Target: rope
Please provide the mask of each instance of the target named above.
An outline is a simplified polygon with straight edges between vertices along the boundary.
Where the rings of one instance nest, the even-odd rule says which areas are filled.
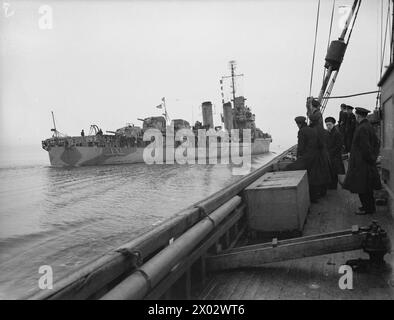
[[[385,32],[384,40],[383,45],[383,49],[381,57],[381,61],[380,74],[382,75],[384,60],[386,47],[387,37],[387,31],[389,22],[390,14],[390,1],[388,1],[388,9],[386,21]]]
[[[383,7],[384,1],[385,0],[381,0],[380,3],[381,14],[380,15],[380,50],[379,54],[380,62],[379,64],[383,63],[382,62],[381,60],[382,58],[383,38],[383,29],[384,11]],[[380,79],[382,76],[382,72],[380,66],[378,66],[380,74],[379,73]]]
[[[324,111],[329,99],[332,89],[337,77],[341,66],[339,66],[339,67],[332,79],[328,89],[325,95],[325,98],[323,95],[323,99],[326,99],[324,106],[324,108],[322,108],[321,113],[323,114]],[[357,4],[358,5],[356,11],[355,10],[355,15],[353,19],[350,31],[347,39],[346,46],[347,47],[350,41],[351,36],[354,28],[355,22],[357,18],[361,3],[363,1],[359,0]]]
[[[357,9],[356,10],[355,15],[353,19],[352,26],[350,30],[350,31],[346,45],[347,46],[348,46],[353,30],[355,22],[357,18],[358,14],[361,4],[361,2],[363,1],[359,0]]]
[[[375,90],[375,91],[364,92],[355,94],[339,96],[328,97],[330,96],[323,97],[323,100],[332,99],[346,98],[358,96],[363,95],[365,95],[377,93],[381,92],[379,90]]]
[[[323,104],[321,109],[321,113],[323,114],[327,105],[328,101],[329,98],[332,91],[333,87],[335,83],[336,75],[338,73],[336,73],[328,87],[328,88],[322,100],[323,100]]]
[[[314,69],[314,65],[316,48],[318,29],[319,20],[320,6],[320,0],[318,2],[317,16],[316,19],[315,35],[314,40],[314,45],[312,62],[311,75],[310,81],[309,96],[311,96],[312,88],[313,77]]]
[[[390,0],[388,0],[388,9],[386,21],[385,33],[384,40],[384,44],[383,41],[383,0],[381,2],[381,38],[380,49],[382,50],[380,53],[380,59],[381,57],[380,66],[380,78],[382,78],[384,60],[386,43],[387,35],[387,28],[390,20]],[[380,100],[380,91],[377,91],[376,102],[375,109],[378,109]]]
[[[328,38],[327,47],[327,51],[328,53],[330,42],[332,30],[333,19],[334,15],[335,7],[335,0],[333,0],[332,10],[331,14],[330,25]],[[326,68],[324,68],[323,75],[323,82],[326,74]]]
[[[390,64],[393,63],[394,63],[394,2],[393,4],[392,13],[391,20],[392,18],[391,23],[392,28],[391,31],[391,41],[390,58]]]

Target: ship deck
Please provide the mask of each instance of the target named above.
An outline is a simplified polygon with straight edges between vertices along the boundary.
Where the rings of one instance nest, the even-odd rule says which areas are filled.
[[[263,299],[368,299],[394,299],[394,253],[384,256],[388,266],[383,270],[366,273],[353,272],[353,290],[340,290],[338,283],[341,276],[338,271],[340,266],[344,264],[347,260],[361,258],[369,258],[362,250],[352,251],[299,259],[277,263],[271,263],[259,268],[250,268],[214,273],[211,277],[206,287],[198,298],[203,299],[225,300],[246,299],[256,300]],[[305,225],[303,236],[348,229],[353,225],[368,226],[372,220],[376,220],[387,232],[391,240],[394,239],[394,226],[393,219],[386,206],[378,206],[376,214],[372,215],[359,216],[354,213],[359,207],[358,196],[340,188],[336,190],[329,190],[326,196],[317,203],[312,205]]]

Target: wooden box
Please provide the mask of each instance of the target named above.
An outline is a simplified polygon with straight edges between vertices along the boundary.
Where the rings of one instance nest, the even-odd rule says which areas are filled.
[[[271,235],[286,233],[302,234],[303,227],[305,222],[309,207],[310,202],[309,197],[309,190],[307,174],[306,170],[299,170],[297,171],[290,171],[270,172],[265,174],[245,189],[245,197],[247,205],[247,213],[248,223],[251,230]]]

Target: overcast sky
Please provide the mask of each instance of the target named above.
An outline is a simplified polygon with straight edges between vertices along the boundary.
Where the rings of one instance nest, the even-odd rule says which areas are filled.
[[[295,116],[305,114],[305,100],[308,95],[314,36],[317,0],[215,1],[14,1],[2,1],[0,20],[0,78],[1,82],[0,117],[0,144],[41,144],[41,140],[50,137],[52,124],[50,110],[54,111],[59,131],[72,135],[78,135],[83,127],[87,133],[91,124],[97,124],[104,130],[114,130],[128,123],[141,124],[137,119],[161,113],[155,108],[165,96],[170,118],[183,118],[191,122],[201,119],[199,107],[203,101],[211,100],[216,108],[215,121],[220,126],[221,99],[219,81],[220,77],[229,73],[228,60],[237,60],[237,71],[245,75],[239,86],[256,116],[256,123],[265,132],[271,132],[275,144],[287,145],[296,142],[297,129],[293,120]],[[381,0],[363,1],[346,56],[333,93],[339,95],[375,90],[379,77],[379,60]],[[312,94],[316,96],[320,87],[327,43],[332,0],[322,0],[315,68],[315,76]],[[338,117],[339,104],[343,102],[372,109],[375,105],[375,94],[344,100],[331,100],[324,115]],[[53,16],[53,29],[40,29],[40,5],[50,5]],[[337,0],[332,35],[336,39],[340,33],[339,23],[342,16],[339,6],[352,4],[352,0]],[[383,0],[385,9],[388,0]]]

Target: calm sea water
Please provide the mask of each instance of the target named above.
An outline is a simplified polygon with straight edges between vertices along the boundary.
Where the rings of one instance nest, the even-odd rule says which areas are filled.
[[[17,298],[37,289],[39,275],[38,270],[41,265],[50,265],[53,269],[54,281],[114,248],[149,230],[182,209],[211,194],[242,177],[232,175],[232,165],[155,165],[151,166],[143,164],[73,168],[50,168],[47,153],[38,146],[0,148],[0,298]],[[252,170],[262,166],[285,148],[271,146],[272,153],[252,157]]]

